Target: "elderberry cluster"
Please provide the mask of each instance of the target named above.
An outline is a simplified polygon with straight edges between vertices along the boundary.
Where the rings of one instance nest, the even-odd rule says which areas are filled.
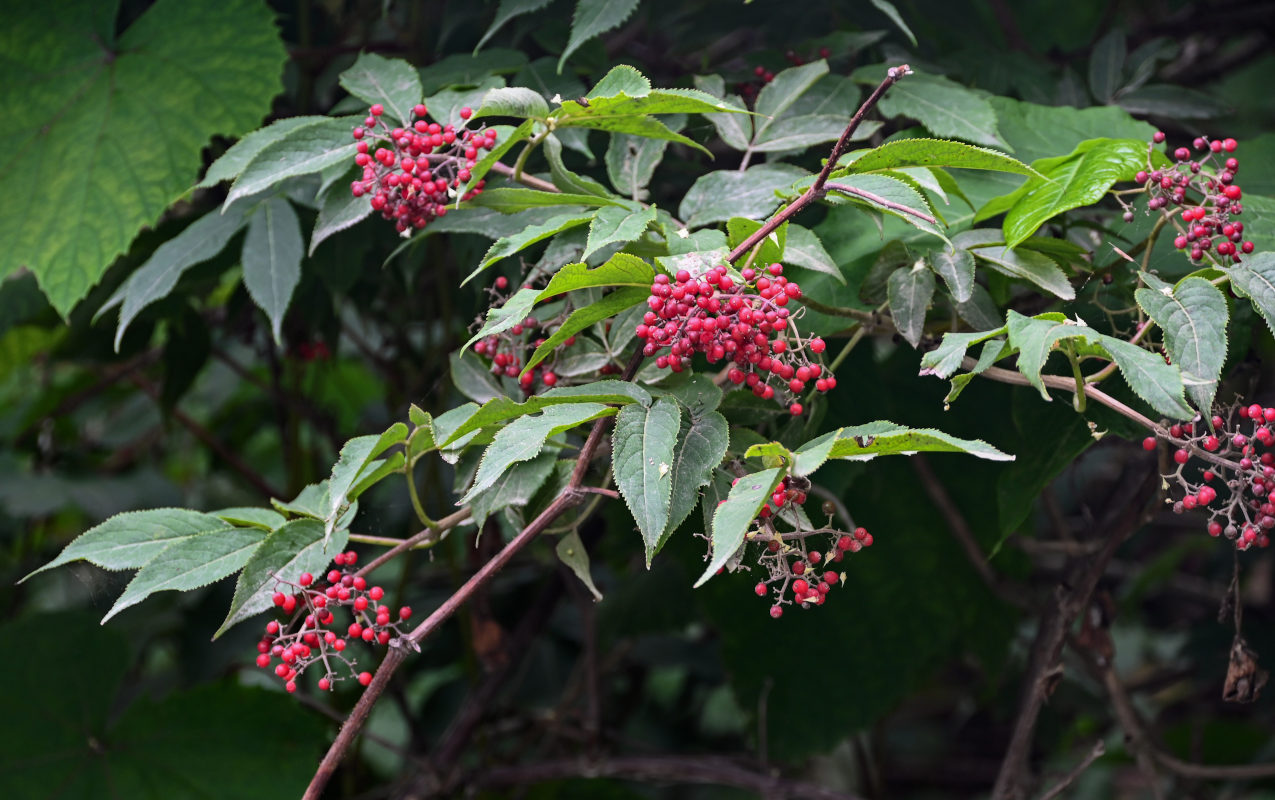
[[[551,356],[525,372],[521,369],[525,358],[548,339],[544,336],[532,338],[536,331],[550,333],[550,328],[561,323],[563,319],[561,315],[550,320],[541,320],[530,316],[503,332],[486,337],[475,344],[474,350],[477,355],[489,358],[491,362],[490,372],[495,375],[518,379],[520,388],[528,394],[533,393],[537,380],[546,388],[554,388],[560,378],[554,370],[558,355],[562,350],[575,344],[577,340],[574,335],[567,337]],[[497,297],[510,286],[508,279],[502,275],[496,279],[491,292]]]
[[[1244,223],[1231,219],[1243,213],[1242,189],[1234,180],[1240,164],[1231,154],[1237,149],[1236,139],[1211,140],[1199,136],[1192,142],[1198,156],[1185,146],[1173,151],[1174,165],[1168,168],[1143,170],[1134,179],[1145,186],[1150,196],[1149,209],[1162,211],[1173,223],[1178,232],[1173,245],[1188,254],[1192,261],[1200,262],[1211,252],[1220,264],[1239,262],[1242,254],[1254,252],[1253,242],[1243,240]],[[1165,141],[1165,133],[1158,132],[1153,135],[1153,145]],[[1171,205],[1182,209],[1176,219],[1168,209]],[[1126,211],[1125,220],[1132,221],[1132,211]]]
[[[393,222],[400,233],[422,228],[431,220],[446,215],[449,202],[469,180],[480,151],[494,148],[497,136],[495,129],[457,131],[452,124],[443,125],[426,120],[427,106],[420,104],[414,106],[411,128],[392,128],[383,120],[384,106],[376,104],[371,106],[362,126],[353,128],[353,138],[357,141],[355,163],[363,169],[362,177],[350,185],[354,197],[370,196],[371,207]],[[460,199],[467,199],[481,192],[485,181],[481,181]],[[473,111],[466,106],[458,112],[462,120],[469,120]],[[372,149],[376,141],[385,144]]]
[[[1212,431],[1205,429],[1198,418],[1192,423],[1172,425],[1168,430],[1169,440],[1177,446],[1172,456],[1176,469],[1164,477],[1184,491],[1182,497],[1173,503],[1173,511],[1178,514],[1197,509],[1207,510],[1211,515],[1206,531],[1213,537],[1224,535],[1241,551],[1254,546],[1264,548],[1270,545],[1270,532],[1275,525],[1275,408],[1254,404],[1236,408],[1233,421],[1216,415],[1211,419]],[[1157,437],[1147,437],[1142,444],[1146,450],[1155,450]]]
[[[733,363],[726,374],[731,383],[748,386],[761,399],[779,398],[793,415],[800,415],[804,409],[796,397],[813,380],[816,391],[825,392],[837,386],[835,377],[812,359],[827,348],[820,337],[803,341],[790,324],[792,319],[788,302],[802,297],[799,285],[784,278],[782,265],[776,263],[761,272],[748,267],[740,271],[742,282],[734,280],[725,266],[712,267],[698,277],[683,268],[671,279],[665,274],[656,274],[642,323],[636,326],[636,336],[645,341],[643,352],[648,358],[667,348],[669,353],[656,356],[656,367],[680,372],[689,367],[693,353],[704,353],[710,365],[725,361]]]
[[[848,553],[855,553],[873,544],[873,537],[862,526],[848,533],[831,527],[835,506],[831,501],[824,502],[821,509],[828,519],[828,524],[821,528],[806,529],[801,508],[806,502],[810,484],[806,478],[788,476],[783,478],[759,513],[754,523],[756,527],[747,536],[747,541],[760,545],[757,562],[768,575],[754,586],[756,596],[773,598],[769,616],[778,620],[783,614],[785,605],[795,604],[804,609],[823,605],[832,588],[844,582],[844,574],[826,568],[833,563],[840,563]],[[779,530],[777,523],[783,523],[793,529],[786,532]],[[821,541],[826,543],[821,551],[811,544]]]
[[[736,89],[743,99],[752,104],[756,99],[760,89],[774,80],[776,73],[759,64],[753,67],[753,80],[745,80],[736,84]],[[832,55],[829,47],[821,47],[817,55],[806,58],[791,49],[787,50],[784,56],[785,60],[794,66],[800,66],[817,58],[827,59]]]
[[[379,586],[369,586],[365,578],[353,573],[358,554],[350,551],[337,554],[333,560],[336,567],[326,574],[326,581],[309,573],[302,573],[294,584],[279,578],[278,583],[283,589],[273,595],[273,604],[289,616],[285,621],[271,620],[265,627],[265,634],[258,643],[257,665],[265,669],[274,665],[274,673],[283,681],[287,692],[296,692],[296,678],[310,666],[320,661],[325,674],[318,680],[318,689],[325,691],[344,678],[335,671],[334,665],[340,665],[364,687],[373,679],[370,672],[357,670],[355,661],[346,655],[347,641],[361,640],[367,643],[385,645],[402,633],[398,624],[411,618],[412,608],[404,606],[393,616],[388,605],[383,604],[384,590]],[[353,619],[342,634],[337,632],[333,608],[348,607]]]

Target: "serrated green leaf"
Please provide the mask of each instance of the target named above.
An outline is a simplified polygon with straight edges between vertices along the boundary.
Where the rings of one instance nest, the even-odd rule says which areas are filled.
[[[126,330],[144,308],[169,294],[187,269],[217,256],[245,224],[249,204],[240,204],[224,214],[215,210],[206,214],[157,248],[147,261],[129,277],[103,306],[99,314],[122,302],[113,346],[118,351]]]
[[[805,443],[793,452],[792,474],[799,476],[808,476],[813,473],[827,461],[837,440],[838,431],[832,431]]]
[[[1207,280],[1197,277],[1189,277],[1163,292],[1151,287],[1139,289],[1134,293],[1138,304],[1162,329],[1166,347],[1172,361],[1182,373],[1187,393],[1199,410],[1206,415],[1211,414],[1213,401],[1227,352],[1226,328],[1229,317],[1229,308],[1225,297],[1220,290]]]
[[[356,437],[347,441],[342,447],[337,461],[334,465],[328,482],[326,504],[324,511],[325,535],[331,536],[339,518],[349,501],[353,499],[351,493],[356,484],[366,473],[370,464],[390,447],[406,440],[408,433],[407,425],[399,421],[381,434]]]
[[[354,64],[339,75],[339,83],[347,92],[369,104],[382,104],[386,112],[406,128],[413,120],[413,107],[422,101],[424,95],[418,71],[403,59],[388,59],[375,53],[361,52]]]
[[[972,295],[975,282],[975,268],[974,257],[967,249],[950,249],[930,251],[928,258],[931,266],[938,275],[943,278],[955,300],[959,303],[967,302]]]
[[[893,140],[838,163],[845,164],[831,174],[834,178],[840,175],[910,167],[939,167],[997,171],[1036,177],[1040,175],[1036,170],[1018,160],[997,151],[956,141],[922,138]]]
[[[469,405],[467,413],[457,419],[454,425],[443,427],[444,416],[435,421],[437,440],[442,448],[451,446],[470,433],[495,424],[533,414],[553,406],[583,403],[622,405],[633,403],[649,405],[651,401],[650,393],[635,384],[626,381],[603,380],[577,386],[555,388],[541,394],[532,396],[520,403],[506,397],[493,398],[480,407]]]
[[[602,601],[602,595],[595,585],[591,574],[589,557],[577,530],[574,528],[561,538],[555,548],[555,552],[558,557],[584,584],[597,601]]]
[[[271,509],[256,507],[233,507],[210,512],[215,516],[235,526],[244,527],[257,527],[268,531],[282,525],[286,520],[281,514]]]
[[[372,214],[373,210],[367,197],[355,197],[346,185],[335,184],[319,197],[320,207],[308,249],[307,254],[312,256],[320,243],[336,233],[348,229]]]
[[[1125,34],[1121,29],[1112,29],[1095,44],[1091,53],[1088,68],[1089,87],[1100,104],[1108,104],[1123,84],[1124,66],[1127,52]]]
[[[1030,282],[1064,300],[1075,300],[1075,291],[1060,268],[1049,257],[1033,251],[1024,249],[1014,250],[1008,247],[993,247],[978,247],[970,251],[978,259],[984,261],[998,271],[1004,274]]]
[[[350,134],[357,121],[352,118],[333,118],[323,122],[298,128],[288,133],[285,137],[266,146],[248,164],[233,182],[222,208],[227,210],[238,199],[264,191],[291,177],[316,173],[343,162],[352,163],[357,144]]]
[[[507,126],[493,126],[498,133],[495,146],[480,159],[470,171],[471,177],[457,197],[462,198],[471,193],[479,181],[484,179],[494,165],[500,161],[514,146],[530,138],[536,125],[535,121],[527,119],[514,129]],[[438,227],[436,222],[433,229]]]
[[[467,283],[490,266],[503,258],[513,255],[534,244],[564,231],[586,223],[592,219],[594,211],[559,214],[540,224],[528,226],[519,232],[496,240],[484,256],[478,267],[465,278],[462,285]]]
[[[616,483],[638,526],[645,544],[647,568],[669,523],[674,453],[680,429],[681,413],[679,404],[671,398],[660,398],[649,408],[634,404],[623,407],[617,416],[613,434],[613,469]]]
[[[543,119],[548,116],[549,108],[544,98],[536,91],[523,87],[502,87],[489,90],[483,98],[481,106],[473,112],[471,119],[478,119],[491,116],[515,117],[527,119]]]
[[[512,214],[532,208],[544,207],[581,205],[586,206],[617,206],[623,209],[627,207],[620,200],[589,194],[572,194],[560,192],[553,192],[524,188],[511,188],[504,187],[487,190],[467,202],[467,206],[490,208],[503,214]]]
[[[607,172],[612,185],[620,194],[638,199],[645,195],[645,190],[663,156],[668,144],[667,140],[646,138],[622,133],[612,133],[605,157]]]
[[[917,39],[911,30],[904,21],[901,15],[895,6],[888,0],[871,0],[872,5],[888,17],[891,21],[908,39],[915,48],[918,44]]]
[[[1231,266],[1227,271],[1231,278],[1232,285],[1238,294],[1249,299],[1254,307],[1263,317],[1272,333],[1275,334],[1275,253],[1260,253],[1239,264]]]
[[[632,107],[647,107],[656,109],[658,113],[678,113],[693,104],[679,98],[661,100],[656,96],[639,99],[604,99],[591,102],[586,108],[573,101],[564,102],[566,112],[554,118],[557,130],[578,128],[623,133],[648,138],[665,140],[686,145],[711,155],[710,151],[698,142],[674,131],[655,117],[625,109]]]
[[[267,146],[287,137],[291,132],[299,128],[328,121],[330,117],[319,115],[281,118],[264,127],[247,134],[229,148],[210,166],[203,179],[197,184],[197,188],[205,188],[213,186],[220,182],[236,178],[258,153]]]
[[[1016,156],[1025,162],[1068,152],[1084,140],[1102,137],[1148,141],[1156,129],[1151,124],[1134,119],[1125,110],[1112,106],[1081,108],[1039,105],[1003,97],[990,97],[989,101],[995,112],[1001,133],[1012,146]]]
[[[953,376],[950,382],[950,389],[943,401],[947,404],[953,403],[972,379],[989,368],[1010,349],[1004,340],[997,339],[984,343],[977,362],[968,372]]]
[[[556,70],[561,73],[568,57],[585,42],[624,23],[639,5],[639,0],[578,0],[573,18],[568,41],[560,56]]]
[[[817,81],[829,72],[826,60],[820,59],[803,65],[789,68],[775,74],[773,80],[765,85],[758,94],[754,109],[760,117],[754,122],[755,132],[752,138],[753,146],[764,139],[767,131],[777,118]],[[845,122],[840,126],[844,129]]]
[[[631,242],[640,237],[649,225],[655,221],[657,211],[654,207],[632,208],[609,206],[598,210],[590,223],[586,245],[582,258],[586,259],[595,252],[610,244]]]
[[[713,512],[711,533],[712,557],[707,567],[693,586],[697,588],[705,583],[727,564],[744,542],[745,536],[751,524],[778,484],[784,473],[779,467],[750,474],[740,478],[730,490],[725,502]]]
[[[885,116],[907,116],[919,121],[934,134],[1005,149],[1011,149],[1000,137],[997,130],[997,118],[992,106],[986,98],[946,78],[925,74],[913,74],[893,85],[878,105]],[[884,75],[885,67],[875,67],[856,73],[855,77],[861,81],[877,84]]]
[[[141,602],[152,594],[161,591],[188,591],[203,587],[237,572],[244,566],[267,535],[267,531],[257,528],[230,528],[201,534],[176,541],[141,568],[103,619],[102,624],[125,609]]]
[[[276,345],[282,345],[282,322],[294,290],[300,279],[300,266],[305,250],[298,218],[290,202],[281,197],[273,197],[258,207],[249,221],[242,254],[244,284],[253,300],[269,317]]]
[[[876,421],[862,425],[840,429],[828,457],[834,459],[867,460],[880,455],[910,455],[920,452],[951,452],[969,454],[986,460],[1001,461],[1014,460],[1014,456],[1005,453],[981,440],[968,440],[952,436],[941,431],[930,429],[912,429],[887,421]]]
[[[1047,220],[1066,211],[1099,202],[1115,182],[1131,179],[1146,163],[1147,144],[1134,140],[1090,140],[1083,143],[1060,164],[1039,168],[1046,178],[1029,184],[1006,214],[1004,229],[1007,244],[1013,248],[1032,235]]]
[[[139,569],[169,546],[179,541],[208,532],[231,529],[232,525],[215,516],[185,509],[163,508],[117,514],[77,537],[51,562],[23,577],[24,582],[39,573],[73,561],[86,560],[106,570]]]
[[[754,165],[744,172],[736,170],[713,171],[699,177],[685,195],[679,207],[678,215],[691,229],[717,222],[722,222],[736,216],[760,219],[771,213],[780,202],[775,193],[788,188],[796,181],[808,175],[807,171],[792,165],[779,163]]]
[[[313,519],[298,519],[287,523],[269,534],[254,551],[243,568],[226,618],[214,635],[214,641],[236,624],[272,606],[272,595],[278,590],[279,580],[294,581],[303,572],[322,573],[336,553],[342,551],[348,542],[348,530],[340,527],[327,536],[323,523]]]
[[[591,269],[584,263],[568,264],[561,268],[539,294],[536,300],[544,300],[572,291],[585,288],[612,286],[650,286],[656,273],[649,263],[639,257],[625,253],[617,253],[601,265]]]
[[[537,347],[522,369],[524,373],[538,365],[561,345],[565,340],[599,322],[614,316],[624,310],[642,303],[650,296],[647,288],[634,286],[620,288],[606,295],[600,300],[576,309],[571,314],[553,334]]]
[[[899,332],[914,348],[918,346],[923,332],[926,314],[935,289],[934,273],[930,271],[922,260],[911,267],[901,267],[890,274],[887,285],[889,308]]]
[[[0,68],[0,128],[8,153],[0,168],[0,240],[5,243],[0,277],[26,266],[34,274],[51,304],[64,318],[145,226],[149,226],[196,181],[205,145],[214,134],[237,136],[258,126],[278,90],[286,54],[269,8],[257,0],[161,0],[138,11],[128,28],[117,35],[117,3],[80,0],[53,9],[32,4],[8,3],[4,15],[4,58]],[[56,210],[33,200],[33,194],[57,199]]]
[[[840,283],[845,284],[845,279],[837,265],[814,232],[804,227],[791,223],[785,223],[788,232],[784,250],[786,263],[829,275]]]
[[[908,213],[899,208],[910,209],[932,219],[931,208],[919,191],[898,178],[879,174],[857,174],[846,176],[834,182],[828,182],[829,197],[843,197],[853,202],[867,206],[900,219],[921,230],[947,240],[938,225],[914,213]]]
[[[958,302],[956,306],[958,315],[975,330],[986,330],[996,326],[1001,322],[1003,318],[1000,310],[985,287],[979,284],[975,284],[969,301],[962,303]]]
[[[589,421],[617,413],[615,408],[597,403],[578,402],[569,404],[551,406],[534,416],[523,416],[516,419],[498,432],[484,454],[471,488],[457,505],[466,505],[477,494],[489,488],[512,465],[535,457],[543,450],[547,439]]]
[[[970,333],[964,332],[950,332],[945,334],[938,348],[922,355],[920,376],[933,375],[945,379],[954,374],[960,367],[969,347],[980,342],[1005,334],[1007,330],[1004,325],[994,330]]]
[[[473,521],[480,528],[492,513],[512,506],[519,508],[526,506],[552,473],[556,460],[556,453],[544,452],[534,458],[514,465],[495,481],[490,488],[474,497],[471,503]]]
[[[491,37],[509,21],[519,16],[542,9],[553,0],[500,0],[494,20],[476,45],[473,52],[476,54]]]
[[[464,396],[478,403],[483,403],[497,397],[503,396],[503,391],[491,372],[475,357],[463,358],[461,353],[454,352],[449,355],[449,373],[453,386]]]
[[[316,484],[310,484],[303,488],[292,501],[283,501],[273,497],[270,504],[281,513],[297,516],[305,516],[322,520],[326,511],[327,480]]]
[[[713,125],[725,143],[736,150],[746,150],[752,138],[753,132],[753,117],[741,114],[717,113],[704,115]],[[714,97],[720,98],[737,107],[742,107],[743,101],[736,95],[726,97],[724,80],[718,75],[702,76],[696,75],[694,79],[696,87]]]
[[[654,546],[654,552],[658,552],[675,529],[691,514],[699,500],[700,489],[709,483],[716,468],[725,456],[729,443],[729,427],[725,418],[714,410],[697,415],[689,413],[682,420],[671,464],[671,487],[667,525]]]

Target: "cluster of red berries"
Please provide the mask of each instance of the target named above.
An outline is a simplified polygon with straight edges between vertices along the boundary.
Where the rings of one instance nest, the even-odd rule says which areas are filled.
[[[642,323],[636,326],[636,335],[645,342],[642,353],[649,357],[668,347],[669,352],[656,357],[657,367],[679,372],[689,367],[693,353],[704,353],[710,365],[726,360],[734,364],[726,374],[732,383],[749,387],[758,398],[769,399],[779,397],[793,415],[800,415],[804,409],[795,397],[812,381],[816,390],[824,393],[836,386],[836,378],[806,353],[818,356],[827,347],[820,337],[803,341],[790,324],[792,320],[788,302],[802,297],[799,285],[784,278],[781,264],[773,264],[761,271],[745,268],[739,272],[743,282],[733,279],[725,266],[712,267],[697,277],[681,269],[671,281],[667,274],[656,274]]]
[[[1239,163],[1231,154],[1238,148],[1235,139],[1211,140],[1198,136],[1192,143],[1196,151],[1202,151],[1198,158],[1187,147],[1179,147],[1173,152],[1174,164],[1171,168],[1142,170],[1134,178],[1146,187],[1150,196],[1149,208],[1153,210],[1168,209],[1170,205],[1182,209],[1176,219],[1170,211],[1165,211],[1178,231],[1173,244],[1178,249],[1186,252],[1193,261],[1202,261],[1211,251],[1222,264],[1241,261],[1240,254],[1253,253],[1254,245],[1243,237],[1244,223],[1232,219],[1243,212],[1241,187],[1234,182]],[[1158,132],[1153,135],[1153,145],[1165,141],[1165,133]],[[1125,220],[1132,221],[1132,211],[1126,211]]]
[[[784,614],[784,605],[794,603],[803,608],[823,605],[832,587],[844,582],[844,575],[825,567],[843,561],[847,553],[856,553],[873,543],[873,536],[861,527],[851,532],[844,532],[828,526],[811,530],[802,530],[800,508],[807,500],[808,480],[789,476],[782,480],[761,510],[756,521],[757,529],[749,534],[748,539],[761,546],[757,564],[767,570],[767,578],[754,586],[756,596],[774,598],[769,614],[777,620]],[[830,523],[835,512],[835,505],[828,500],[821,506]],[[775,521],[782,521],[794,528],[791,532],[780,532]],[[827,543],[823,551],[811,547],[811,542],[821,540]]]
[[[369,586],[365,578],[353,573],[358,554],[350,552],[336,554],[333,561],[336,567],[327,573],[325,581],[309,573],[302,573],[295,583],[277,581],[288,591],[276,591],[272,603],[290,617],[283,621],[271,620],[265,627],[265,634],[258,643],[257,666],[264,668],[274,667],[274,673],[282,680],[288,693],[297,691],[296,678],[315,662],[322,662],[324,674],[318,681],[318,689],[326,691],[343,678],[334,671],[334,663],[343,664],[347,672],[365,687],[371,682],[372,673],[356,671],[356,662],[346,655],[347,641],[361,640],[370,644],[387,645],[394,637],[403,635],[397,623],[408,620],[412,613],[410,607],[401,607],[395,616],[383,602],[384,590],[379,586]],[[332,628],[335,620],[334,607],[350,608],[353,620],[342,634]]]
[[[566,338],[552,356],[523,374],[522,367],[525,357],[545,342],[546,337],[530,338],[537,331],[548,332],[549,327],[559,323],[560,316],[546,322],[533,317],[527,317],[523,321],[500,333],[486,337],[474,345],[474,353],[491,359],[491,374],[517,379],[522,390],[528,394],[533,393],[537,380],[546,388],[552,388],[557,385],[560,376],[553,371],[557,355],[562,349],[574,345],[577,340],[574,335]],[[501,276],[494,281],[492,293],[497,296],[510,286],[507,277]]]
[[[761,88],[774,80],[775,73],[762,65],[756,65],[753,69],[754,80],[741,81],[736,85],[736,89],[743,98],[751,103],[755,100]],[[794,66],[800,66],[814,59],[814,57],[807,58],[790,49],[785,52],[784,59]],[[828,58],[832,55],[829,47],[822,47],[818,52],[818,58]]]
[[[292,355],[297,359],[304,362],[309,362],[317,360],[327,360],[331,358],[331,352],[328,346],[324,341],[317,340],[312,342],[308,341],[303,341],[296,344],[292,351]]]
[[[482,150],[494,148],[497,136],[495,129],[457,131],[454,125],[426,121],[427,107],[420,103],[413,108],[414,120],[409,128],[391,127],[383,120],[384,106],[376,104],[371,106],[362,126],[353,128],[353,138],[357,141],[355,163],[363,169],[362,177],[350,184],[354,197],[369,195],[372,208],[394,223],[400,234],[424,227],[431,220],[446,214],[448,204],[471,178],[471,172]],[[467,199],[481,192],[485,181],[478,181],[474,189],[460,199]],[[468,120],[473,111],[466,106],[458,111],[462,120]],[[385,145],[372,148],[374,141]]]
[[[1221,416],[1211,418],[1212,430],[1206,430],[1198,422],[1172,425],[1168,430],[1170,441],[1177,446],[1172,456],[1177,469],[1164,477],[1175,482],[1185,494],[1172,505],[1175,514],[1202,508],[1211,512],[1207,530],[1212,537],[1224,535],[1242,551],[1254,546],[1264,548],[1270,545],[1270,530],[1275,527],[1275,408],[1254,405],[1237,407],[1233,424]],[[1147,437],[1142,444],[1146,450],[1155,450],[1157,437]]]

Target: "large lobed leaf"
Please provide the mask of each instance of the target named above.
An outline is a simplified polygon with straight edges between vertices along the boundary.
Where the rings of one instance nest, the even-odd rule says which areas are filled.
[[[162,212],[195,182],[205,144],[213,134],[236,136],[258,125],[278,90],[285,55],[269,7],[259,0],[159,0],[116,37],[117,2],[80,0],[51,9],[37,4],[7,3],[0,39],[0,136],[6,143],[6,155],[0,162],[0,241],[6,242],[0,276],[26,266],[34,273],[53,307],[66,316],[145,226],[154,224]]]

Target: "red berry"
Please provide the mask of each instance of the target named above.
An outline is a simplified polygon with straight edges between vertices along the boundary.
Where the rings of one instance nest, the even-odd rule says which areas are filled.
[[[793,584],[793,591],[795,595],[803,595],[807,593],[810,587],[807,581],[803,579],[797,579]]]
[[[271,656],[265,652],[257,656],[256,662],[259,667],[264,668],[268,667],[271,662]]]
[[[461,119],[466,120],[470,119],[472,115],[473,111],[470,107],[466,106],[461,108],[458,113]]]
[[[789,407],[789,411],[791,415],[795,416],[799,416],[803,413],[803,408],[800,403],[794,402]],[[793,382],[800,383],[795,381]]]
[[[412,609],[408,606],[404,606],[399,609],[399,616],[401,620],[406,620],[410,618],[412,614]]]
[[[1185,449],[1180,449],[1174,452],[1174,459],[1177,464],[1185,464],[1189,459],[1189,454]]]
[[[774,620],[782,617],[783,613],[783,609],[780,605],[775,605],[770,608],[769,614]]]
[[[370,108],[370,113],[374,116],[379,116],[383,114],[384,110],[383,106],[380,104],[373,104]]]
[[[371,683],[372,679],[372,673],[364,671],[360,673],[357,679],[360,684],[366,687]]]
[[[761,596],[765,596],[768,592],[766,584],[762,582],[756,584],[754,590],[756,595]]]
[[[1142,441],[1142,446],[1144,450],[1151,451],[1155,449],[1157,445],[1155,437],[1147,437]]]
[[[297,690],[296,682],[289,680],[285,685],[286,692],[293,693]]]
[[[1232,138],[1226,138],[1222,143],[1222,149],[1229,153],[1234,152],[1237,148],[1237,141]]]
[[[318,686],[319,690],[324,691],[328,691],[331,685],[330,681],[325,677],[318,680]]]

